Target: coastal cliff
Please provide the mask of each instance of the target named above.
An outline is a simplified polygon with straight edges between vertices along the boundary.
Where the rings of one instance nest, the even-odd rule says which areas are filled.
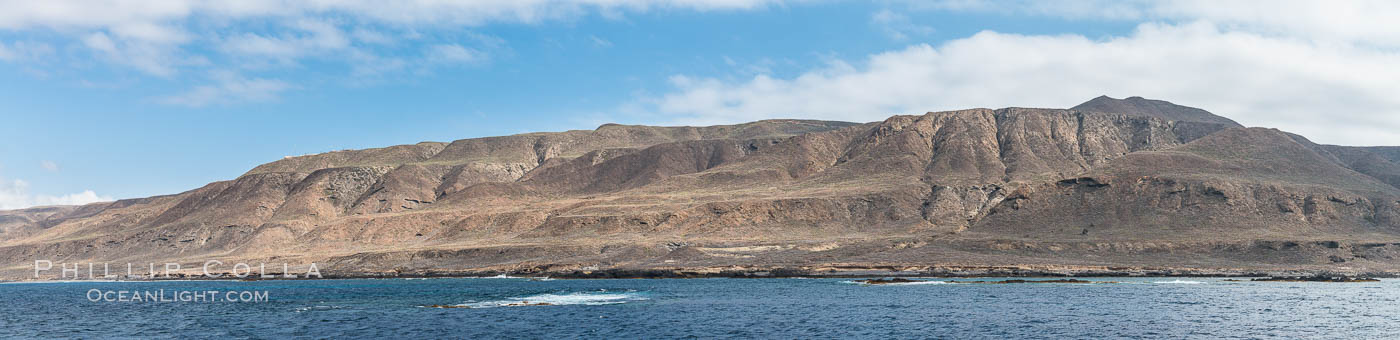
[[[0,278],[31,279],[35,260],[71,263],[186,263],[194,269],[205,261],[316,264],[333,276],[460,275],[504,273],[570,276],[743,276],[749,273],[817,275],[876,272],[943,274],[1220,275],[1281,272],[1400,273],[1400,167],[1395,148],[1318,145],[1301,136],[1266,128],[1248,128],[1206,111],[1157,100],[1100,97],[1070,109],[974,109],[892,117],[873,124],[780,119],[710,127],[660,127],[607,124],[595,129],[434,142],[291,157],[256,167],[240,177],[177,194],[76,206],[0,211]]]

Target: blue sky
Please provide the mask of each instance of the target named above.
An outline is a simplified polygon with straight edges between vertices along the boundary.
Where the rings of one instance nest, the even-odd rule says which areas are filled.
[[[353,1],[319,3],[266,1],[225,4],[197,1],[130,2],[0,2],[0,163],[0,209],[175,193],[235,177],[254,166],[289,155],[539,131],[590,129],[607,122],[643,124],[715,124],[779,117],[871,121],[891,115],[973,107],[1068,107],[1103,93],[1117,97],[1139,95],[1201,107],[1251,125],[1277,127],[1335,144],[1400,144],[1400,102],[1393,98],[1399,80],[1396,29],[1381,18],[1396,8],[1386,3],[1351,3],[1319,9],[1262,2],[1222,8],[1195,1],[1141,2],[1066,1],[1053,3],[960,1],[876,2],[729,0],[409,3],[391,7]],[[1272,10],[1273,19],[1250,13]]]

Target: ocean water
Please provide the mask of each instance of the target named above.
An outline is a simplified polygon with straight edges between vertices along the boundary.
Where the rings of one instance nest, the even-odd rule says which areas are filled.
[[[706,279],[534,280],[515,278],[445,278],[235,282],[224,281],[16,283],[0,284],[0,338],[574,338],[1154,338],[1400,338],[1400,280],[1365,283],[1228,282],[1215,278],[1093,278],[1088,280],[1121,282],[1097,284],[955,284],[943,282],[974,279],[935,279],[917,284],[863,285],[848,279]],[[110,291],[162,292],[166,298],[153,301],[104,300],[102,293]],[[181,301],[179,292],[220,292],[218,301]],[[237,299],[242,292],[253,292],[253,299]],[[471,308],[434,308],[430,305],[462,306]]]

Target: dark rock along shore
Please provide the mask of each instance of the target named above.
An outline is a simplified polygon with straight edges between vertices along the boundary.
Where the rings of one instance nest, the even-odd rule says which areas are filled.
[[[192,277],[204,261],[293,264],[293,273],[314,262],[327,277],[470,276],[485,273],[561,277],[1022,276],[1394,276],[1400,268],[1400,148],[1318,145],[1298,135],[1267,128],[1248,128],[1204,110],[1152,99],[1099,97],[1071,109],[975,109],[893,117],[869,124],[785,119],[709,127],[660,127],[608,124],[595,129],[433,142],[293,157],[258,166],[242,176],[178,194],[76,206],[44,207],[0,212],[0,279],[32,279],[35,259],[64,263],[180,263]]]

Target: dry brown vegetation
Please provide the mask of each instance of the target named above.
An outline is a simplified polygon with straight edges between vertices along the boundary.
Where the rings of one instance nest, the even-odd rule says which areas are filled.
[[[710,128],[604,125],[595,130],[530,134],[342,151],[288,158],[259,166],[238,178],[173,195],[69,207],[38,208],[0,212],[0,275],[26,279],[33,261],[139,263],[224,261],[318,263],[323,272],[341,275],[418,275],[485,272],[550,273],[668,269],[695,275],[792,269],[813,273],[862,271],[913,272],[1215,273],[1266,271],[1390,272],[1400,270],[1400,167],[1395,149],[1319,145],[1273,129],[1247,128],[1206,111],[1137,97],[1122,100],[1101,97],[1071,109],[978,109],[893,117],[871,124],[778,119]]]

